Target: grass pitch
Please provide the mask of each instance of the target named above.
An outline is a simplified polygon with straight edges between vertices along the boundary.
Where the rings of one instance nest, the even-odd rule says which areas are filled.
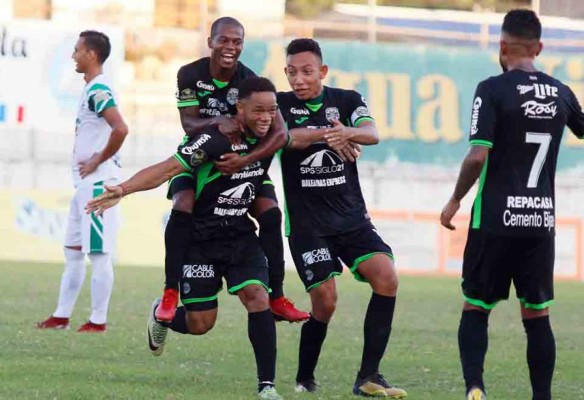
[[[220,296],[219,317],[215,328],[205,336],[197,337],[170,333],[165,353],[160,357],[154,357],[147,351],[145,329],[148,310],[152,300],[161,293],[162,269],[117,266],[107,334],[77,334],[75,329],[88,318],[90,268],[73,317],[71,331],[38,331],[32,326],[54,311],[62,269],[59,265],[0,262],[1,313],[0,320],[0,399],[254,399],[256,382],[253,355],[247,336],[247,320],[245,311],[236,298],[223,291]],[[457,331],[461,302],[459,279],[443,278],[402,277],[397,307],[389,349],[382,363],[381,371],[388,379],[409,392],[409,399],[464,399],[457,347]],[[318,395],[298,394],[293,392],[300,328],[298,324],[278,323],[277,389],[287,399],[352,399],[350,392],[360,360],[362,344],[362,323],[370,292],[367,285],[357,283],[346,273],[338,282],[340,296],[337,312],[331,324],[317,371],[322,390]],[[525,355],[525,340],[516,299],[497,306],[490,320],[490,339],[485,378],[490,399],[523,400],[531,398]],[[557,362],[554,384],[554,399],[584,399],[584,312],[584,283],[559,282],[556,286],[556,303],[552,308],[552,320],[557,342]],[[286,293],[302,308],[308,308],[308,300],[294,271],[288,271],[285,286]]]

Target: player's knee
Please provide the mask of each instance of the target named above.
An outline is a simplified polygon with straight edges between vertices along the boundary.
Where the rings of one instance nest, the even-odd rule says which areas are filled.
[[[322,322],[329,322],[333,315],[336,309],[337,301],[338,296],[334,287],[318,287],[320,288],[315,289],[319,291],[312,296],[312,313],[314,318]]]
[[[397,274],[394,269],[388,269],[382,274],[378,277],[378,283],[379,291],[383,294],[391,296],[395,296],[397,292],[399,284],[399,280]]]
[[[173,209],[187,213],[192,213],[195,201],[194,196],[194,190],[183,190],[174,194],[172,199],[173,203]]]
[[[282,214],[280,209],[276,205],[276,207],[271,208],[259,215],[257,219],[259,226],[262,231],[272,231],[277,230],[277,231],[281,230],[282,218]]]
[[[538,309],[526,308],[522,303],[521,308],[521,315],[523,320],[540,318],[549,315],[549,308],[547,307],[543,309]]]
[[[187,313],[186,321],[188,330],[190,334],[195,335],[204,335],[213,328],[215,323],[215,319],[209,318],[201,318],[200,316]]]
[[[265,288],[261,285],[253,284],[254,285],[249,285],[243,288],[239,291],[237,293],[243,305],[244,305],[248,312],[258,312],[263,311],[269,308],[269,297],[267,292]]]

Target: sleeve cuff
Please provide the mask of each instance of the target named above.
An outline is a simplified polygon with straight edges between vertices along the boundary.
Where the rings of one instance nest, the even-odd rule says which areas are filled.
[[[493,148],[493,143],[489,141],[485,140],[475,139],[477,140],[471,140],[468,142],[472,145],[483,146],[490,148]]]
[[[192,168],[178,153],[175,153],[174,156],[181,164],[187,171],[192,172],[193,169]]]

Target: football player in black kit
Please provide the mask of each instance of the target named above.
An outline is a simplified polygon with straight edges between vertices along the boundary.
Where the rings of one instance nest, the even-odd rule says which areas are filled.
[[[298,272],[309,294],[312,306],[310,319],[302,326],[299,353],[299,365],[296,378],[298,392],[313,392],[319,389],[314,374],[329,322],[336,308],[337,292],[334,278],[342,272],[342,262],[348,266],[357,280],[369,283],[373,292],[365,315],[364,328],[364,345],[361,364],[353,389],[354,394],[364,396],[403,398],[406,392],[387,383],[378,369],[389,340],[397,292],[398,280],[394,265],[392,249],[383,241],[370,221],[360,187],[356,162],[345,162],[336,154],[350,143],[369,145],[378,143],[377,129],[364,98],[358,92],[323,86],[322,82],[328,70],[324,64],[319,44],[311,39],[295,39],[287,47],[286,75],[293,91],[278,94],[278,104],[289,129],[290,141],[281,154],[281,162],[286,203],[286,228],[291,252]]]
[[[88,204],[87,210],[100,213],[119,202],[127,194],[157,187],[180,172],[191,171],[195,182],[195,204],[190,219],[191,241],[181,266],[180,290],[183,306],[179,307],[171,323],[162,323],[153,316],[161,300],[153,301],[148,326],[148,344],[153,355],[163,354],[168,328],[181,334],[203,335],[213,328],[217,317],[218,305],[217,299],[224,278],[229,293],[237,295],[248,312],[248,335],[254,351],[257,369],[259,399],[281,400],[274,387],[276,356],[276,331],[273,316],[269,307],[268,284],[268,268],[265,257],[255,232],[255,225],[248,216],[256,196],[260,192],[272,158],[271,154],[251,164],[244,172],[231,175],[222,175],[213,163],[224,154],[236,151],[247,155],[259,144],[258,140],[266,135],[277,113],[276,91],[272,83],[266,78],[253,77],[240,83],[236,122],[243,127],[239,143],[233,143],[214,126],[204,128],[187,142],[180,145],[176,154],[165,161],[143,169],[129,179],[117,186],[106,186],[106,193]]]
[[[504,17],[500,43],[500,63],[504,72],[479,83],[473,103],[469,141],[471,146],[462,166],[454,192],[441,214],[441,225],[454,230],[451,220],[460,207],[460,202],[478,178],[479,184],[473,207],[467,242],[464,254],[462,291],[465,299],[458,335],[460,355],[468,400],[487,399],[483,378],[483,367],[488,345],[488,318],[497,301],[508,299],[511,281],[515,286],[527,339],[527,360],[534,400],[551,400],[551,385],[555,361],[555,341],[549,318],[549,307],[553,300],[553,283],[555,228],[555,212],[554,183],[557,158],[564,129],[567,125],[577,137],[584,137],[584,115],[572,90],[558,80],[536,69],[533,62],[542,50],[540,20],[531,10],[512,10]]]
[[[211,56],[202,58],[180,68],[177,75],[177,104],[186,140],[208,127],[216,127],[225,135],[238,134],[241,128],[233,117],[236,112],[238,93],[237,85],[243,80],[256,75],[238,60],[244,45],[244,29],[240,22],[230,17],[221,17],[212,24],[208,45],[211,50]],[[193,178],[190,172],[184,171],[170,180],[168,197],[173,200],[173,208],[165,232],[165,288],[161,303],[156,312],[156,317],[161,321],[169,321],[173,319],[178,299],[178,282],[185,249],[188,248],[191,215],[195,197]],[[282,215],[278,205],[274,186],[268,175],[251,211],[259,226],[259,237],[270,267],[271,309],[278,318],[294,322],[308,319],[308,313],[297,310],[289,299],[284,296],[283,288],[284,272],[284,257],[281,227]],[[253,152],[242,157],[233,157],[233,153],[226,155],[216,163],[222,173],[233,174],[277,150],[284,145],[286,138],[284,125],[279,112],[272,128],[267,136]]]

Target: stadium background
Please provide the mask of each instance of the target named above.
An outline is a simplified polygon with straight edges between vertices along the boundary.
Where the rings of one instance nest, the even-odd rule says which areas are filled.
[[[59,262],[71,189],[69,166],[74,116],[82,79],[74,73],[70,53],[78,32],[92,26],[110,33],[114,51],[107,65],[107,73],[114,78],[122,109],[132,131],[122,151],[126,175],[171,155],[181,132],[174,101],[175,75],[179,66],[207,53],[205,43],[210,22],[219,14],[239,17],[247,28],[242,61],[261,74],[273,79],[279,90],[289,90],[284,74],[283,49],[290,37],[308,35],[321,40],[330,70],[327,84],[357,89],[368,99],[382,139],[380,145],[364,150],[360,165],[364,193],[378,225],[397,252],[401,271],[458,274],[465,237],[465,221],[473,196],[467,197],[456,233],[447,233],[439,227],[437,215],[452,189],[459,165],[466,149],[472,96],[478,81],[499,72],[496,51],[501,15],[487,10],[501,11],[526,1],[474,2],[474,11],[418,9],[352,4],[324,1],[311,3],[275,1],[198,0],[100,1],[39,0],[26,2],[2,0],[0,78],[0,212],[2,236],[12,240],[0,242],[0,259]],[[557,276],[583,280],[582,237],[582,144],[567,134],[559,161],[557,213],[558,217]],[[162,234],[169,207],[162,190],[133,196],[123,206],[123,223],[120,235],[118,261],[123,264],[160,265],[162,258]],[[584,96],[584,26],[579,20],[544,16],[545,51],[538,61],[541,68],[567,82],[582,100]],[[533,3],[545,13],[562,12],[563,2]],[[455,1],[427,1],[431,5],[463,7],[473,2]],[[578,13],[576,1],[570,7],[570,16]],[[279,182],[279,171],[276,164],[271,174]]]

